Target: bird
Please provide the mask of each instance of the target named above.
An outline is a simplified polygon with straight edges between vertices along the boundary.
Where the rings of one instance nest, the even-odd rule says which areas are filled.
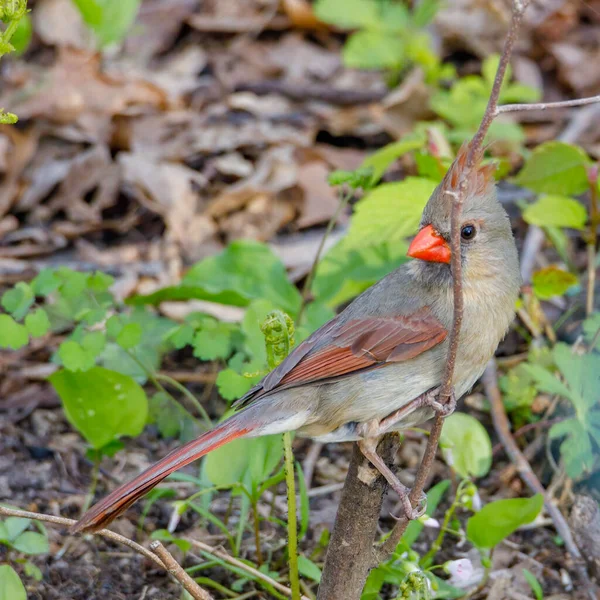
[[[454,398],[459,398],[475,385],[513,320],[521,283],[517,251],[508,215],[497,198],[493,164],[483,164],[483,150],[471,150],[466,143],[424,207],[418,231],[406,253],[415,260],[407,261],[354,299],[347,307],[292,350],[288,357],[236,402],[236,412],[209,431],[175,450],[92,506],[72,528],[72,532],[93,532],[103,528],[171,473],[235,439],[294,431],[322,442],[356,441],[364,455],[382,474],[400,497],[409,519],[423,513],[411,506],[407,490],[375,451],[382,435],[419,424],[447,409],[436,400],[444,375],[454,308],[450,242],[452,201],[460,189],[463,199],[460,221],[463,314],[453,378]]]

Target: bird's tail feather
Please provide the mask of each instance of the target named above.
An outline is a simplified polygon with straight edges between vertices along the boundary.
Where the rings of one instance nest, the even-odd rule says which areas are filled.
[[[88,510],[76,524],[71,528],[71,532],[92,532],[104,528],[132,504],[147,493],[171,473],[207,454],[232,440],[257,433],[263,423],[256,419],[252,419],[249,413],[254,411],[243,411],[233,416],[197,438],[180,447],[175,449],[161,460],[147,469],[135,478],[119,487]]]

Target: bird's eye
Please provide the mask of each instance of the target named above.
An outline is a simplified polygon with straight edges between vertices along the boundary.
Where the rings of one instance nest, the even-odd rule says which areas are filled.
[[[474,238],[476,234],[476,230],[475,226],[471,225],[464,225],[461,231],[461,236],[463,240],[470,240]]]

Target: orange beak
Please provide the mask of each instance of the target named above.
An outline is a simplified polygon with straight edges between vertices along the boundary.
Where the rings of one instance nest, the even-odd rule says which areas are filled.
[[[431,225],[427,225],[420,230],[410,244],[407,254],[410,257],[432,262],[436,262],[449,263],[451,258],[451,250],[448,244],[443,237],[438,234]]]

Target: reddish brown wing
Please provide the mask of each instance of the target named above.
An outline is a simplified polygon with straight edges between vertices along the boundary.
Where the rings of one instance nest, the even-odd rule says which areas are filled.
[[[351,320],[340,325],[336,318],[327,324],[295,349],[286,360],[238,402],[243,405],[278,388],[293,387],[313,382],[322,381],[391,363],[409,360],[442,342],[447,337],[447,331],[431,312],[427,306],[412,314],[394,317],[374,317]]]

